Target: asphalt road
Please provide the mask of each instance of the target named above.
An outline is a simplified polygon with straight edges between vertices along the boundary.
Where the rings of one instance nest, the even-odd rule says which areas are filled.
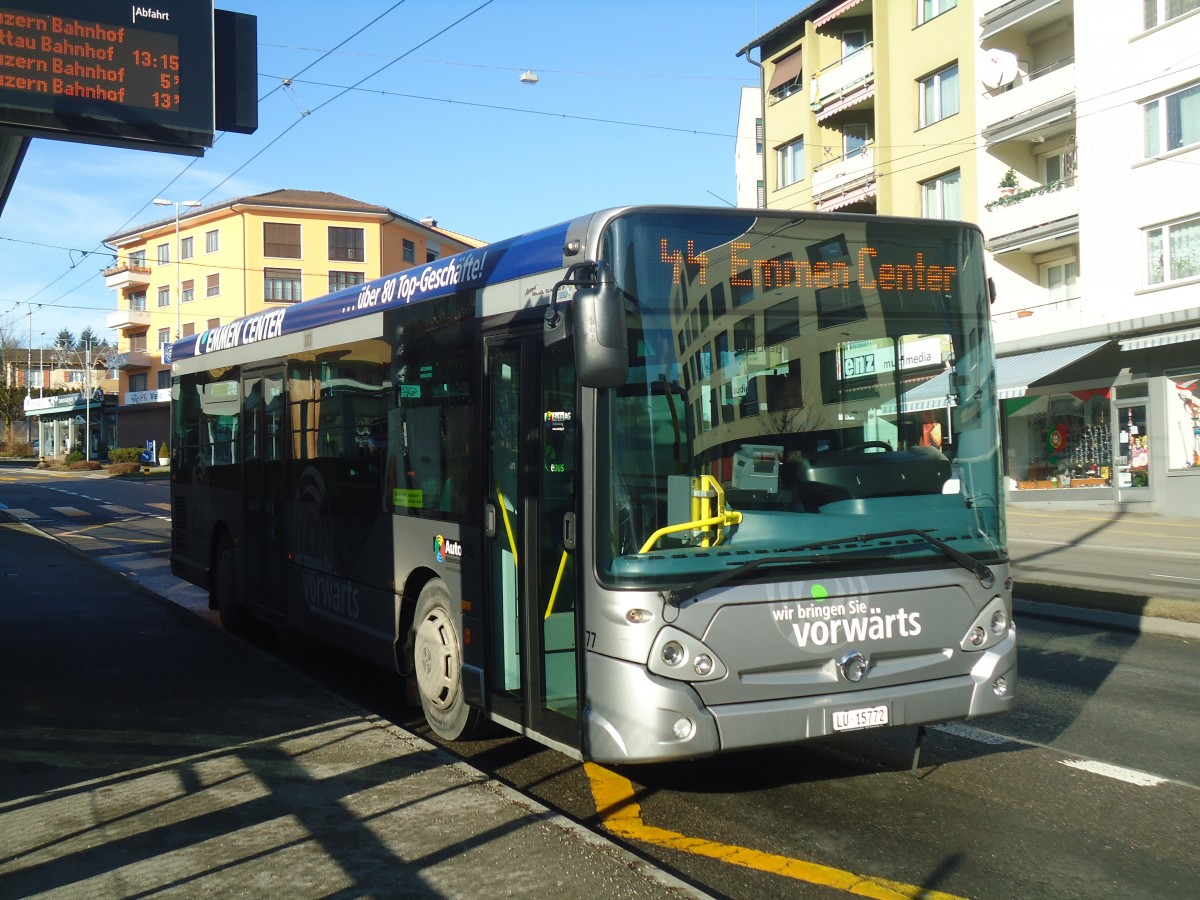
[[[893,885],[900,895],[986,898],[1153,897],[1190,895],[1200,873],[1194,854],[1200,832],[1200,713],[1200,659],[1194,639],[1120,632],[1020,617],[1021,667],[1018,710],[997,719],[930,730],[914,774],[911,731],[862,733],[780,750],[742,754],[680,765],[597,771],[514,735],[450,747],[473,764],[718,894],[731,897],[838,897],[846,877]],[[167,482],[89,478],[0,471],[0,503],[29,515],[29,522],[207,616],[201,593],[164,575],[168,539]],[[1019,578],[1056,558],[1054,573],[1073,574],[1095,586],[1117,583],[1100,565],[1151,566],[1119,583],[1133,591],[1145,588],[1148,575],[1181,575],[1152,582],[1189,588],[1196,566],[1173,569],[1179,528],[1106,516],[1049,526],[1035,511],[1016,510],[1009,519]],[[266,636],[260,646],[365,707],[429,738],[416,710],[406,704],[398,679],[314,642]]]
[[[1009,544],[1017,580],[1044,580],[1096,589],[1200,601],[1200,519],[1178,520],[1127,512],[1032,509],[1013,504],[1007,510]]]

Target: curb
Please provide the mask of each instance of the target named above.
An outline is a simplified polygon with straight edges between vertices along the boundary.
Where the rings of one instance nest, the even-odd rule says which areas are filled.
[[[1155,634],[1200,640],[1200,624],[1171,619],[1047,602],[1013,598],[1014,613],[1048,620],[1101,626],[1113,630],[1138,634]]]

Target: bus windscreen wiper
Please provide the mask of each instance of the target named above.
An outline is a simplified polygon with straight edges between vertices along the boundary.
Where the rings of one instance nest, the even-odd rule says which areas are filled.
[[[985,588],[994,583],[994,574],[988,566],[925,531],[917,529],[904,529],[894,531],[865,533],[782,548],[778,552],[782,554],[793,554],[811,550],[835,547],[850,543],[861,543],[893,537],[916,535],[933,545],[952,561],[971,572]],[[682,589],[662,592],[663,599],[670,605],[677,606],[705,592],[744,575],[765,564],[778,565],[799,562],[807,563],[832,561],[843,557],[847,554],[821,554],[816,556],[780,555],[764,556],[728,570],[716,573]]]
[[[832,540],[826,540],[782,549],[780,552],[791,553],[807,550],[834,547],[844,543],[863,543],[887,538],[914,535],[919,536],[942,552],[945,556],[972,573],[984,587],[990,587],[994,580],[994,574],[988,566],[926,531],[918,529],[903,529],[894,531],[865,533]]]

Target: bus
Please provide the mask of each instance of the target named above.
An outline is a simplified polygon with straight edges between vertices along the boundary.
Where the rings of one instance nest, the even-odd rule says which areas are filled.
[[[408,269],[313,300],[263,309],[172,345],[172,571],[204,589],[229,630],[261,623],[311,634],[406,677],[434,734],[456,741],[504,726],[577,758],[612,764],[680,760],[854,732],[971,719],[1006,712],[1015,702],[1016,642],[1006,541],[988,280],[980,231],[970,224],[866,215],[656,206],[614,208]]]

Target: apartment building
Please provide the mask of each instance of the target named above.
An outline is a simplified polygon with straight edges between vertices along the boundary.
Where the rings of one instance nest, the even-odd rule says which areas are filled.
[[[170,347],[175,339],[204,331],[263,308],[300,302],[479,245],[478,241],[438,227],[436,220],[414,220],[385,207],[326,192],[279,190],[206,206],[164,200],[160,205],[173,207],[171,215],[110,236],[104,240],[116,253],[117,263],[105,272],[106,286],[118,293],[117,311],[107,315],[106,326],[118,332],[118,351],[110,363],[120,374],[115,438],[123,446],[142,446],[149,439],[163,445],[169,433]]]
[[[1005,456],[1009,499],[1124,506],[1175,515],[1200,515],[1200,193],[1190,186],[1200,153],[1200,73],[1193,50],[1200,36],[1200,0],[1148,0],[1078,17],[1073,0],[819,0],[738,51],[761,69],[764,206],[956,218],[980,224],[997,293],[992,322],[998,344],[997,385],[1005,416]]]

